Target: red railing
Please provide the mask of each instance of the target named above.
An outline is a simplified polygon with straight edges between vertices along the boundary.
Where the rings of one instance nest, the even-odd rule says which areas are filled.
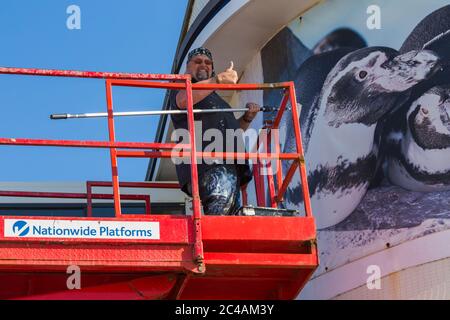
[[[33,69],[0,68],[0,74],[7,74],[64,77],[98,78],[106,79],[106,98],[107,102],[109,141],[92,141],[0,138],[0,145],[43,146],[97,148],[108,148],[110,152],[112,182],[87,182],[87,194],[71,194],[72,198],[87,198],[88,216],[92,216],[92,199],[113,197],[116,218],[122,218],[121,199],[129,199],[133,196],[120,194],[120,187],[147,188],[179,188],[179,184],[119,183],[118,158],[157,158],[190,157],[193,205],[194,237],[194,257],[199,260],[203,259],[203,254],[201,228],[201,206],[198,183],[197,158],[209,159],[219,157],[237,159],[251,159],[254,164],[254,173],[257,201],[258,206],[266,206],[266,194],[264,184],[264,177],[260,170],[264,161],[268,173],[267,177],[270,206],[276,208],[283,199],[284,194],[295,172],[299,168],[303,192],[305,213],[308,218],[312,216],[303,152],[298,112],[296,106],[295,88],[293,82],[288,82],[272,84],[192,84],[190,75],[137,74]],[[238,153],[230,152],[200,152],[196,151],[192,90],[271,90],[273,89],[284,90],[282,101],[274,121],[265,123],[266,130],[259,131],[257,152]],[[115,138],[115,127],[113,111],[113,90],[114,86],[186,90],[187,100],[187,116],[189,133],[191,138],[189,144],[177,145],[173,143],[153,143],[117,142]],[[293,124],[297,149],[295,153],[280,153],[279,139],[277,130],[289,100],[291,105]],[[92,193],[92,186],[108,186],[113,188],[113,195],[97,194]],[[281,164],[282,159],[292,161],[284,179]],[[265,133],[269,134],[264,147],[265,152],[259,152],[260,139]],[[276,160],[276,184],[272,173],[271,160]],[[64,197],[63,193],[39,193],[43,197],[54,197],[58,195]],[[145,200],[147,207],[146,212],[149,213],[150,199],[143,197],[134,200]],[[273,153],[270,145],[272,133],[275,139],[275,149]],[[247,202],[246,188],[242,188],[244,203]],[[13,196],[13,192],[4,192],[0,195]],[[32,196],[30,192],[26,196]]]
[[[0,191],[0,197],[4,197],[37,198],[46,198],[69,199],[87,199],[87,216],[92,218],[92,199],[114,199],[113,194],[95,193],[96,194],[84,193],[78,193],[56,192],[41,192],[13,191]],[[121,195],[121,199],[126,200],[141,200],[145,202],[145,214],[150,215],[151,211],[151,204],[150,195],[140,194],[125,194]],[[127,217],[131,217],[128,214]]]
[[[179,189],[180,187],[178,183],[163,183],[141,182],[120,182],[118,187],[137,188],[141,188],[150,189],[154,188],[173,189]],[[93,193],[92,190],[93,187],[112,187],[112,182],[94,181],[87,181],[86,184],[87,216],[92,217],[92,199],[98,199],[98,194]],[[150,202],[150,195],[145,195],[146,214],[150,214],[151,203]],[[129,195],[122,195],[121,198],[126,200]]]

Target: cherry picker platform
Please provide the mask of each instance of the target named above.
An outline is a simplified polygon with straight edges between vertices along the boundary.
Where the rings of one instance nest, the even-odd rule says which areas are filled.
[[[0,146],[26,146],[86,148],[102,148],[110,150],[112,182],[87,182],[86,193],[40,192],[15,190],[0,191],[0,197],[86,199],[86,217],[24,216],[0,215],[0,299],[294,299],[318,266],[315,224],[311,209],[297,108],[291,108],[296,147],[296,153],[281,153],[278,142],[272,152],[269,144],[255,152],[238,153],[228,152],[212,154],[196,151],[192,90],[210,89],[225,90],[282,90],[284,95],[274,121],[265,123],[269,135],[277,129],[289,101],[291,106],[296,106],[295,88],[292,82],[272,84],[192,84],[190,75],[138,74],[7,68],[0,68],[0,74],[105,79],[109,141],[28,139],[18,138],[0,138]],[[121,187],[175,189],[179,188],[178,183],[144,182],[119,182],[118,158],[171,158],[177,145],[170,143],[117,142],[115,136],[112,90],[117,86],[186,90],[188,100],[187,115],[191,139],[177,155],[190,157],[192,185],[192,215],[152,214],[150,196],[121,194]],[[298,171],[301,177],[304,211],[301,215],[281,216],[250,215],[230,216],[210,216],[202,214],[198,186],[197,157],[214,157],[252,160],[258,208],[277,211],[293,175]],[[92,216],[92,199],[110,199],[114,201],[114,217],[103,218]],[[145,215],[123,214],[121,203],[123,199],[144,201],[146,205]],[[81,289],[70,290],[67,286],[67,266],[77,266],[81,272]],[[271,163],[273,159],[277,166],[275,175],[261,175],[259,169],[263,162],[271,171]],[[112,186],[112,194],[92,193],[92,186]],[[245,213],[250,211],[245,186],[242,190]],[[290,161],[291,165],[286,174],[282,173],[281,161]]]

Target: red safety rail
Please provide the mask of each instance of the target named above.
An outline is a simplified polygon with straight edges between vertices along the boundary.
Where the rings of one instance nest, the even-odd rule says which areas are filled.
[[[177,183],[163,183],[141,182],[120,182],[118,187],[138,188],[151,189],[155,188],[174,189],[180,189],[180,185]],[[86,186],[87,194],[86,192],[87,206],[87,216],[92,218],[92,199],[98,199],[98,194],[92,194],[92,187],[111,187],[113,186],[112,182],[92,181],[87,181]],[[150,215],[150,209],[151,205],[150,200],[150,196],[144,195],[145,196],[144,200],[146,201],[146,213]],[[127,195],[122,195],[120,199],[127,199]]]
[[[92,218],[92,199],[114,199],[114,196],[111,194],[93,194],[89,191],[86,193],[75,193],[53,192],[38,192],[16,191],[0,191],[0,197],[7,197],[34,198],[47,198],[70,199],[86,199],[87,203],[87,216]],[[145,202],[145,214],[150,215],[151,207],[150,195],[134,194],[124,194],[126,195],[121,195],[121,199],[128,200],[141,200]]]
[[[0,298],[63,299],[116,298],[241,299],[294,298],[309,279],[318,264],[315,225],[311,210],[298,114],[295,107],[291,108],[297,149],[295,153],[280,153],[277,130],[288,103],[296,107],[295,89],[292,82],[273,84],[192,84],[190,75],[134,74],[10,68],[0,68],[0,74],[94,78],[106,79],[106,94],[109,136],[109,141],[94,141],[0,138],[0,145],[105,148],[110,150],[112,182],[87,182],[87,194],[13,192],[3,191],[0,196],[57,197],[87,199],[88,218],[71,218],[70,221],[123,222],[154,222],[159,224],[160,238],[149,240],[67,239],[6,237],[6,221],[18,217],[0,217]],[[239,153],[229,152],[200,152],[196,150],[192,90],[272,90],[283,90],[284,94],[277,116],[260,133],[276,139],[274,152],[268,142],[260,153],[259,143],[256,152]],[[197,158],[217,158],[250,159],[254,162],[255,185],[258,205],[264,207],[267,194],[272,208],[277,208],[294,174],[298,171],[301,178],[305,217],[246,217],[202,216],[198,182]],[[189,144],[122,142],[116,142],[113,109],[113,90],[115,86],[186,90],[188,128],[191,136]],[[167,215],[122,215],[121,199],[144,200],[149,214],[149,198],[140,195],[120,195],[120,187],[143,188],[180,188],[176,183],[119,182],[118,158],[170,158],[175,157],[189,157],[191,166],[193,216]],[[66,289],[64,266],[77,265],[85,272],[83,289],[72,291]],[[113,197],[115,218],[92,218],[92,199]],[[268,192],[264,188],[264,176],[259,169],[263,166],[272,173],[271,160],[276,164],[276,182],[271,174],[267,176]],[[92,187],[112,187],[113,195],[92,193]],[[292,161],[283,180],[281,161]],[[244,203],[248,202],[245,186],[242,190]],[[42,219],[42,217],[19,217],[25,220]],[[43,218],[67,222],[68,218]],[[9,288],[15,286],[14,290],[6,290],[2,283]]]

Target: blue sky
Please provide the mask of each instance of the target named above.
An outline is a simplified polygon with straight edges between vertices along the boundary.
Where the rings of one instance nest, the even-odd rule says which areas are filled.
[[[2,0],[0,4],[0,66],[16,67],[103,71],[158,73],[170,73],[187,3],[187,0],[156,1],[142,0],[123,1],[117,0],[42,0],[38,1],[20,0]],[[108,136],[106,119],[91,119],[50,121],[49,114],[62,113],[102,112],[106,110],[105,89],[104,80],[90,79],[36,77],[0,75],[0,137],[96,140],[106,140]],[[0,181],[66,181],[111,180],[109,150],[0,146]],[[146,110],[161,108],[164,96],[164,90],[123,88],[114,88],[114,103],[116,111]],[[116,127],[118,141],[153,141],[159,117],[117,118]],[[118,164],[121,181],[142,181],[145,177],[148,159],[121,159]],[[65,24],[69,16],[66,12],[69,5],[78,5],[81,10],[81,30],[69,30]]]

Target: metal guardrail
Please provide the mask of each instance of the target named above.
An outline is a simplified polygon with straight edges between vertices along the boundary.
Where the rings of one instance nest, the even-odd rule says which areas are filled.
[[[301,179],[306,217],[312,217],[311,207],[304,160],[299,119],[297,108],[291,108],[296,144],[296,153],[281,153],[279,146],[279,137],[275,136],[275,151],[270,150],[270,142],[272,133],[277,134],[281,119],[289,101],[292,107],[296,105],[295,89],[293,82],[269,84],[192,84],[190,75],[176,75],[129,73],[120,73],[77,71],[9,68],[0,67],[0,74],[8,74],[38,76],[69,77],[106,79],[107,119],[108,123],[109,141],[28,139],[0,138],[0,145],[23,146],[41,146],[95,148],[108,148],[110,151],[112,182],[88,182],[87,194],[71,194],[74,197],[86,197],[88,204],[88,215],[92,215],[92,199],[100,197],[114,199],[115,217],[121,219],[122,214],[120,201],[137,195],[120,195],[120,186],[139,187],[178,188],[178,185],[151,185],[147,183],[119,183],[118,158],[124,157],[131,158],[153,158],[190,157],[193,206],[194,240],[194,256],[197,261],[203,261],[203,254],[201,226],[201,204],[199,194],[198,180],[197,157],[210,158],[222,157],[226,159],[249,159],[253,160],[255,184],[258,206],[266,206],[266,194],[264,184],[264,177],[259,173],[264,160],[276,159],[276,183],[272,173],[271,161],[266,162],[267,173],[268,193],[271,207],[276,208],[281,201],[293,176],[298,168]],[[200,152],[196,150],[194,126],[193,90],[271,90],[273,89],[284,90],[283,98],[274,121],[265,123],[265,130],[260,131],[260,135],[266,133],[270,136],[263,148],[266,152],[250,152],[246,153],[226,152]],[[187,100],[187,116],[189,133],[191,138],[189,144],[157,143],[119,142],[115,141],[115,130],[112,91],[115,86],[131,87],[186,90]],[[92,186],[112,186],[113,195],[97,194],[92,194]],[[292,163],[283,180],[281,160],[291,160]],[[55,193],[40,194],[49,197],[60,196],[67,197],[69,194]],[[175,147],[185,149],[174,153]],[[257,151],[261,148],[259,135]],[[244,188],[244,203],[247,197]],[[22,195],[32,196],[30,192]],[[147,202],[151,199],[143,198]]]

